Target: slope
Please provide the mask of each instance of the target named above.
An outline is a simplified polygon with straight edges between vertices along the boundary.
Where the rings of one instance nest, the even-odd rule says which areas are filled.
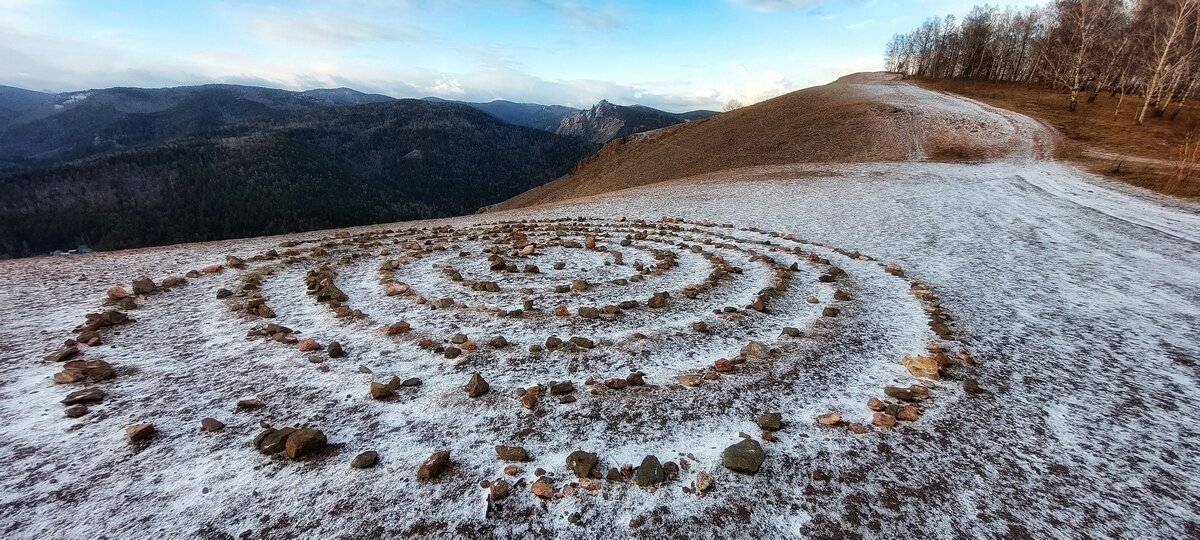
[[[846,76],[831,84],[801,90],[734,111],[610,143],[566,176],[497,205],[492,209],[508,209],[596,194],[678,178],[748,166],[809,162],[871,162],[915,160],[946,161],[979,160],[999,157],[1026,146],[1031,137],[1046,137],[1040,130],[1013,124],[1011,119],[984,105],[927,91],[903,82],[888,74],[872,73]],[[1034,144],[1040,153],[1049,142],[1040,139]]]

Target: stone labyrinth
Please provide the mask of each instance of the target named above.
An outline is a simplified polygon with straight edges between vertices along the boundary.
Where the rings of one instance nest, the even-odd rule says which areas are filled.
[[[82,386],[64,398],[67,417],[80,417],[106,397],[105,383],[120,371],[104,359],[106,343],[123,338],[114,328],[136,327],[139,303],[170,303],[175,291],[203,281],[217,281],[216,297],[252,340],[273,341],[283,355],[302,355],[323,371],[339,369],[369,377],[343,393],[355,400],[386,403],[425,400],[433,407],[455,407],[497,420],[491,447],[470,457],[439,450],[423,461],[394,465],[425,479],[437,477],[460,461],[497,464],[507,476],[520,477],[518,463],[536,458],[522,444],[522,435],[538,429],[566,431],[541,443],[566,456],[564,485],[540,467],[529,480],[481,479],[493,500],[520,486],[544,499],[562,498],[575,490],[601,490],[606,480],[648,487],[679,481],[685,492],[702,494],[714,485],[709,470],[755,473],[771,455],[771,442],[790,425],[808,424],[845,437],[869,436],[872,430],[903,430],[943,394],[980,392],[969,372],[975,362],[955,333],[953,319],[939,304],[930,285],[906,276],[902,269],[853,250],[759,229],[665,217],[655,222],[620,218],[507,221],[461,227],[443,226],[379,230],[286,242],[264,253],[229,255],[223,263],[156,280],[143,276],[108,291],[105,310],[88,315],[73,337],[45,360],[60,363],[55,383]],[[606,462],[605,448],[577,449],[565,410],[590,406],[607,414],[622,407],[673,407],[679,397],[726,393],[750,400],[764,383],[841,387],[804,378],[826,369],[862,375],[833,401],[858,405],[801,418],[761,409],[752,416],[761,433],[733,433],[719,458],[704,464],[688,451],[675,456],[646,455],[639,463]],[[922,349],[888,359],[887,365],[854,366],[852,354],[831,358],[814,353],[833,347],[846,328],[873,329],[877,320],[919,320],[888,330]],[[318,424],[263,429],[245,450],[331,463],[331,442]],[[149,422],[123,426],[133,444],[153,444],[158,428]],[[230,408],[249,413],[266,405],[255,397],[229,395]],[[389,457],[369,450],[346,460],[359,469]],[[222,420],[204,417],[193,437],[224,428]],[[378,358],[404,357],[406,373],[394,375]],[[373,372],[354,357],[368,349],[377,355]],[[587,443],[604,444],[604,438],[589,431]],[[961,380],[961,389],[944,383],[944,377]],[[453,384],[425,384],[431,375]]]

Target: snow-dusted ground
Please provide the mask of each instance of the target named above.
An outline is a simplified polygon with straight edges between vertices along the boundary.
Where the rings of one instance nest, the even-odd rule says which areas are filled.
[[[369,321],[341,321],[303,292],[303,274],[315,261],[279,266],[262,286],[279,321],[321,341],[341,340],[350,356],[326,361],[328,373],[292,347],[244,335],[256,323],[227,311],[214,292],[237,282],[230,269],[142,301],[136,319],[84,354],[112,361],[118,378],[98,384],[110,395],[80,420],[65,419],[58,401],[72,389],[49,380],[58,367],[41,361],[102,301],[104,289],[144,273],[158,278],[278,247],[280,237],[0,263],[7,281],[0,294],[7,315],[0,325],[0,530],[9,538],[161,537],[346,538],[404,536],[705,537],[1172,538],[1200,536],[1200,372],[1200,209],[1120,187],[1066,166],[1021,156],[980,164],[901,163],[764,167],[730,172],[719,179],[675,181],[542,208],[440,221],[471,233],[449,243],[461,246],[414,259],[394,274],[432,299],[450,295],[469,307],[434,311],[405,297],[384,296],[376,269],[383,259],[374,247],[342,265],[331,247],[339,284]],[[639,283],[609,284],[661,246],[650,239],[623,248],[617,215],[655,220],[664,215],[736,225],[663,233],[690,245],[723,233],[737,249],[761,251],[800,268],[768,314],[731,318],[711,314],[714,307],[747,302],[774,274],[740,250],[706,246],[745,270],[693,301],[676,294],[660,313],[638,308],[613,322],[566,321],[545,313],[507,319],[474,310],[477,303],[512,309],[531,294],[545,310],[562,298],[571,308],[635,298],[701,281],[711,267],[701,255],[677,249],[679,266]],[[815,425],[814,415],[833,409],[855,423],[870,419],[864,402],[884,385],[914,383],[897,361],[935,339],[905,281],[881,272],[880,264],[745,229],[753,227],[862,252],[932,286],[978,365],[952,367],[917,421],[860,435]],[[545,467],[559,488],[572,479],[562,460],[573,449],[598,452],[604,467],[692,453],[689,470],[654,492],[624,483],[543,503],[522,487],[489,511],[481,480],[504,477],[491,445],[516,441],[533,454],[518,477],[530,482],[535,467]],[[473,223],[577,216],[601,233],[598,244],[624,252],[624,266],[605,265],[604,254],[552,246],[534,259],[543,276],[491,274],[477,251],[490,245]],[[319,459],[296,463],[261,455],[250,444],[261,420],[278,425],[312,424],[341,446]],[[484,348],[455,363],[374,328],[401,318],[440,342],[460,331],[481,342],[500,333],[514,343],[500,352]],[[781,410],[788,425],[767,443],[764,469],[752,477],[721,468],[720,451],[746,433],[758,438],[756,415]],[[781,354],[691,390],[672,380],[732,353],[750,337],[781,347]],[[521,409],[514,388],[567,378],[580,388],[572,405],[545,399],[533,412]],[[551,334],[614,339],[588,353],[524,353]],[[422,377],[424,385],[388,403],[369,399],[366,384],[393,375]],[[644,370],[650,387],[588,393],[583,378],[621,376],[631,367]],[[817,283],[822,268],[760,242],[815,251],[847,271],[839,284]],[[435,482],[417,481],[412,472],[425,455],[448,447],[456,466]],[[501,293],[472,292],[434,268],[447,261],[467,278],[496,279]],[[153,421],[161,433],[146,444],[125,441],[124,425]],[[493,392],[473,401],[461,389],[472,370],[491,381]],[[545,289],[579,276],[598,284],[592,291],[557,295]],[[700,469],[712,472],[717,483],[703,498],[684,492]],[[380,451],[379,468],[349,470],[349,458],[368,449]],[[813,326],[824,304],[840,305],[844,313],[821,329]],[[223,432],[201,433],[197,422],[209,415],[229,424]],[[252,395],[268,403],[264,410],[237,411],[233,402]],[[970,397],[961,390],[961,377],[977,377],[987,394]],[[810,337],[792,341],[776,337],[783,325],[802,327]],[[710,323],[708,337],[690,332],[694,319]],[[837,287],[851,291],[852,301],[832,301]]]

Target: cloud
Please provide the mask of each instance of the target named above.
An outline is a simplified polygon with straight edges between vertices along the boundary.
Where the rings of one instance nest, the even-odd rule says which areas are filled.
[[[573,27],[588,30],[618,30],[624,28],[628,21],[629,13],[628,8],[617,4],[609,3],[597,7],[589,6],[588,3],[571,0],[534,0],[535,4],[555,13]]]
[[[731,0],[733,3],[746,6],[765,11],[771,11],[793,9],[816,4],[823,2],[825,0]]]
[[[386,26],[370,21],[323,12],[299,12],[272,9],[265,11],[235,16],[243,26],[262,39],[300,43],[313,43],[332,46],[342,46],[376,42],[410,42],[420,40],[424,33],[412,26]]]

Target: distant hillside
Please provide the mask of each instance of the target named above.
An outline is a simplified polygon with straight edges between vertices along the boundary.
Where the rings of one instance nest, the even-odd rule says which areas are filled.
[[[49,94],[6,87],[0,88],[0,170],[13,170],[56,163],[183,137],[204,135],[229,125],[333,107],[390,101],[390,97],[363,93],[344,88],[298,92],[238,85],[204,85],[160,89],[114,88],[57,94]]]
[[[604,100],[587,111],[558,105],[546,105],[496,100],[487,103],[459,102],[483,111],[509,123],[550,131],[563,135],[579,137],[601,144],[620,137],[689,121],[702,119],[717,114],[713,111],[699,110],[682,113],[671,113],[640,105],[626,106],[614,105]],[[426,101],[451,102],[439,98],[427,97]]]
[[[598,147],[582,140],[506,123],[471,107],[411,100],[322,109],[218,128],[223,120],[293,105],[304,112],[307,97],[294,94],[271,108],[249,97],[235,115],[204,117],[216,129],[211,135],[192,137],[113,153],[50,168],[0,175],[0,255],[21,256],[87,244],[100,250],[270,234],[343,226],[465,214],[559,177]]]

